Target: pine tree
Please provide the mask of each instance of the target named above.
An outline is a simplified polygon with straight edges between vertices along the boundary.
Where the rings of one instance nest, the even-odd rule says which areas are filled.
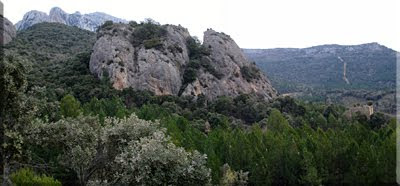
[[[65,96],[61,99],[60,109],[61,113],[64,117],[74,117],[74,118],[78,116],[81,112],[80,106],[80,102],[79,101],[75,99],[75,97],[69,94]]]

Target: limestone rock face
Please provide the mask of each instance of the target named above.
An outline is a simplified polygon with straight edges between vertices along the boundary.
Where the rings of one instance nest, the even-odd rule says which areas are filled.
[[[223,33],[219,33],[209,28],[204,34],[203,45],[210,50],[211,55],[205,60],[211,60],[214,67],[216,69],[223,74],[223,78],[219,79],[206,72],[200,73],[199,77],[192,83],[187,86],[183,94],[184,95],[190,95],[197,96],[201,94],[207,95],[207,97],[212,99],[222,95],[229,96],[236,96],[243,93],[246,94],[253,93],[268,99],[276,97],[277,93],[275,89],[271,85],[268,79],[261,73],[259,71],[255,64],[249,62],[242,51],[230,36]],[[258,76],[249,81],[245,77],[243,73],[243,69],[256,69],[258,73]]]
[[[83,14],[83,15],[78,12],[71,14],[65,13],[61,8],[55,7],[50,10],[49,16],[46,13],[34,10],[29,12],[25,14],[22,20],[18,22],[15,26],[16,26],[17,30],[23,30],[28,28],[38,23],[47,22],[55,22],[72,26],[76,26],[85,30],[94,31],[106,21],[111,20],[109,21],[125,23],[128,21],[121,19],[117,18],[104,13],[96,12],[95,13]]]
[[[232,39],[227,35],[210,30],[205,31],[203,46],[209,49],[209,55],[202,56],[200,61],[208,64],[222,75],[217,77],[205,68],[199,68],[195,80],[189,83],[184,82],[184,73],[190,62],[188,44],[188,39],[191,38],[187,29],[180,26],[166,25],[161,26],[166,30],[165,36],[161,38],[157,47],[150,47],[145,44],[133,44],[134,34],[136,27],[124,24],[114,24],[107,28],[102,28],[98,33],[98,39],[93,48],[90,61],[90,71],[100,78],[108,77],[112,83],[113,87],[120,90],[129,87],[139,90],[147,90],[153,92],[157,95],[170,95],[183,96],[188,95],[196,97],[200,95],[204,95],[209,99],[214,99],[219,96],[234,96],[244,93],[254,93],[266,99],[270,99],[276,96],[277,92],[273,89],[268,80],[258,69],[254,64],[247,61],[242,51]],[[248,79],[243,73],[245,68],[250,69],[256,74],[252,79]]]
[[[67,24],[68,14],[61,9],[57,7],[55,7],[51,9],[49,15],[49,19],[53,22],[61,23],[63,24]]]
[[[17,30],[22,30],[30,27],[35,24],[43,22],[51,22],[49,17],[46,13],[39,11],[33,10],[28,12],[23,16],[23,20],[19,21],[15,26]]]
[[[188,53],[186,47],[186,39],[190,36],[187,30],[182,27],[174,26],[170,25],[166,26],[166,37],[161,41],[162,45],[159,49],[153,48],[146,48],[144,45],[134,46],[131,42],[132,33],[135,28],[124,24],[114,24],[114,28],[109,30],[103,30],[98,33],[100,36],[93,48],[93,52],[91,56],[90,65],[90,70],[100,78],[107,74],[116,89],[123,89],[128,87],[132,87],[139,90],[148,90],[153,92],[157,95],[177,95],[182,84],[182,76],[183,68],[188,61]]]
[[[15,37],[16,37],[16,30],[13,24],[6,18],[1,15],[0,14],[0,19],[1,25],[0,30],[2,34],[0,38],[0,41],[2,45],[4,45],[8,43]]]

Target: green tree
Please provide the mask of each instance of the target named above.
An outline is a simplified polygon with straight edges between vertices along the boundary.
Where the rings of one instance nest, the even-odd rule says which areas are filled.
[[[328,125],[327,126],[327,121],[323,115],[321,114],[319,114],[316,119],[316,121],[315,119],[316,124],[315,128],[319,127],[323,129],[327,129]]]
[[[117,182],[113,183],[119,185],[192,185],[207,185],[210,181],[210,170],[205,166],[206,160],[206,156],[196,151],[192,152],[187,152],[182,148],[176,147],[175,145],[168,142],[169,140],[162,131],[158,131],[147,137],[142,138],[138,141],[131,141],[123,152],[116,157],[117,167],[116,169],[119,170],[117,174]]]
[[[79,101],[75,99],[75,97],[69,94],[67,94],[61,99],[60,108],[61,115],[62,115],[65,117],[77,117],[81,112],[80,106],[80,102]]]
[[[272,109],[271,112],[270,116],[268,117],[267,128],[269,130],[277,132],[281,132],[286,129],[285,128],[289,127],[289,124],[282,114],[281,114],[279,110],[275,109]]]
[[[329,128],[330,127],[335,128],[339,126],[339,123],[335,116],[333,114],[329,114],[328,120],[327,120]]]
[[[23,168],[14,173],[10,175],[12,182],[16,185],[31,185],[46,186],[44,185],[51,186],[60,186],[62,185],[61,182],[51,177],[49,177],[45,175],[38,175],[32,170],[28,168]]]
[[[196,184],[203,185],[209,182],[210,176],[210,170],[205,166],[206,160],[206,156],[196,151],[190,152],[186,152],[183,148],[175,146],[165,134],[165,129],[161,128],[159,122],[154,122],[142,120],[134,115],[123,119],[115,118],[106,118],[103,125],[94,117],[81,115],[76,118],[66,118],[50,124],[37,119],[29,131],[29,135],[31,150],[34,154],[32,157],[37,157],[48,160],[45,162],[52,162],[46,156],[51,153],[55,161],[52,166],[56,166],[64,172],[71,171],[76,175],[76,180],[75,185],[86,185],[89,183],[104,185],[106,182],[115,185],[143,184],[148,185],[167,183],[174,185],[181,183],[192,185]]]
[[[23,136],[25,125],[28,121],[29,116],[32,110],[27,110],[26,99],[24,94],[26,87],[26,75],[25,77],[26,70],[19,59],[12,56],[4,56],[0,61],[0,130],[1,132],[0,137],[1,145],[0,150],[1,158],[1,162],[3,170],[3,185],[9,185],[10,183],[9,176],[11,163],[15,160],[21,157],[22,152]]]

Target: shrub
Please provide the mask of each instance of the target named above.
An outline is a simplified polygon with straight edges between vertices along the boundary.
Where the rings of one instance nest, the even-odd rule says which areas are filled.
[[[244,66],[240,69],[241,71],[241,73],[243,77],[244,78],[248,81],[250,82],[251,81],[254,79],[256,79],[260,77],[260,72],[258,68],[252,65],[253,66]]]
[[[203,56],[205,55],[209,55],[210,54],[209,50],[205,47],[201,45],[200,41],[195,37],[191,37],[187,39],[187,46],[189,53],[190,60],[191,59],[199,59]]]
[[[104,29],[108,29],[108,30],[112,28],[113,22],[114,21],[105,21],[103,25],[100,26],[98,30]]]
[[[155,48],[157,49],[161,49],[163,46],[163,44],[160,38],[151,38],[153,39],[145,40],[143,43],[145,48],[148,49]]]
[[[28,168],[23,168],[12,174],[11,175],[10,177],[12,182],[16,185],[33,186],[60,186],[62,185],[60,181],[57,180],[52,177],[49,177],[45,175],[38,175],[32,170]]]
[[[80,107],[80,103],[79,101],[75,99],[75,97],[69,94],[65,96],[61,99],[60,109],[61,115],[63,115],[65,117],[77,117],[81,112]]]
[[[154,40],[152,41],[147,41],[148,46],[151,46],[148,44],[157,44],[156,40],[161,40],[161,38],[165,36],[167,32],[165,28],[158,23],[150,20],[149,22],[149,20],[147,21],[135,26],[135,28],[132,34],[132,43],[135,47],[145,43],[144,42],[147,40]]]

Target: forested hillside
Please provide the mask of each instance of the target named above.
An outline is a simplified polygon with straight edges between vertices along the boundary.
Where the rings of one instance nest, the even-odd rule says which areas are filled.
[[[396,78],[396,51],[388,48],[377,43],[370,43],[359,45],[324,45],[301,49],[292,48],[264,49],[245,49],[244,51],[249,58],[255,61],[258,66],[268,75],[275,88],[281,93],[296,93],[301,98],[307,100],[339,103],[348,106],[359,103],[365,103],[368,101],[373,101],[375,106],[378,110],[393,114],[395,113],[395,105],[394,94]]]
[[[396,180],[396,120],[378,112],[368,116],[358,113],[349,118],[344,115],[345,107],[335,104],[308,103],[288,97],[266,100],[250,94],[242,94],[235,97],[221,96],[212,101],[201,95],[196,98],[189,96],[158,96],[146,91],[136,91],[131,88],[115,90],[107,78],[99,79],[89,72],[90,51],[97,34],[73,27],[52,23],[42,23],[20,32],[10,44],[6,45],[0,65],[0,123],[3,131],[1,153],[3,183],[10,180],[16,184],[34,183],[40,185],[223,185],[276,185],[393,184]]]

